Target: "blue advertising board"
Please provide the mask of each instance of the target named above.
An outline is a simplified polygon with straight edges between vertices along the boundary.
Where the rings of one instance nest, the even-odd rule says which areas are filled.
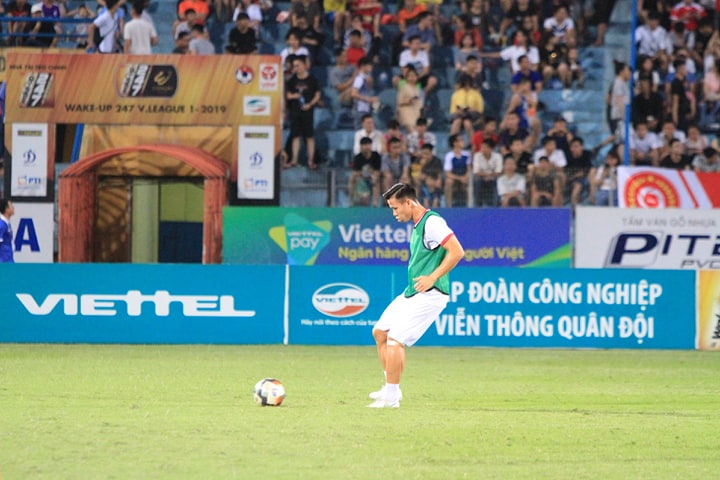
[[[606,348],[674,349],[692,349],[695,345],[695,272],[678,271],[551,269],[472,268],[458,267],[451,274],[452,293],[449,305],[417,345],[448,346]],[[292,267],[290,278],[289,338],[291,343],[317,344],[368,345],[373,343],[371,329],[390,300],[404,289],[407,280],[405,269]]]
[[[0,264],[1,277],[7,280],[0,292],[0,342],[163,343],[218,343],[229,344],[282,343],[284,334],[284,297],[286,289],[286,267],[275,266],[168,265],[96,264],[70,264],[38,265]]]
[[[223,262],[230,264],[346,265],[377,265],[381,266],[406,265],[409,255],[409,241],[412,231],[411,223],[398,223],[387,208],[364,208],[342,209],[310,208],[224,207],[223,212]],[[492,209],[451,208],[438,210],[455,232],[465,248],[464,266],[512,266],[558,268],[571,267],[570,227],[571,211],[565,208]]]

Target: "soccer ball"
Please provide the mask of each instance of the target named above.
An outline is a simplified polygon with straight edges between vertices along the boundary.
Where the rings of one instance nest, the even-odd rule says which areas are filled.
[[[285,388],[279,380],[272,378],[266,378],[259,381],[254,388],[254,399],[257,404],[263,406],[280,406],[285,398]]]

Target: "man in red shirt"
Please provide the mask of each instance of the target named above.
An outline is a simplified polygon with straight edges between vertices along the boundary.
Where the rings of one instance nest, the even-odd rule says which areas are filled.
[[[197,15],[195,23],[197,24],[204,25],[206,19],[209,15],[210,12],[208,3],[203,0],[183,0],[179,5],[178,10],[178,14],[181,19],[185,21],[185,13],[188,9],[192,9]]]
[[[682,2],[678,3],[672,8],[670,16],[671,22],[674,23],[680,22],[684,24],[686,29],[692,32],[696,31],[698,24],[698,20],[706,16],[708,14],[701,5],[690,0],[683,0]]]

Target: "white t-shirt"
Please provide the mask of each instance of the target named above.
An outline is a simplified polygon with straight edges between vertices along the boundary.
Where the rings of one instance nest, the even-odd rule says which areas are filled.
[[[532,45],[529,49],[527,48],[513,45],[502,49],[500,52],[500,56],[503,60],[511,62],[511,67],[513,74],[520,70],[518,59],[525,54],[532,65],[537,65],[540,61],[538,49]]]
[[[539,162],[539,158],[543,156],[547,156],[550,163],[559,168],[564,168],[567,164],[567,160],[565,155],[563,151],[559,149],[555,149],[550,155],[547,155],[546,151],[543,147],[534,152],[533,159],[534,164],[537,165]]]
[[[414,56],[409,49],[405,49],[401,54],[399,58],[399,66],[401,67],[412,66],[418,74],[421,74],[426,68],[430,66],[429,56],[425,50],[419,50]]]
[[[130,40],[130,54],[151,54],[152,52],[151,38],[157,38],[157,34],[153,26],[143,19],[133,19],[125,24],[124,31],[124,40]]]
[[[437,215],[430,215],[425,222],[423,241],[425,247],[432,250],[442,245],[448,238],[455,233],[449,227],[444,219]]]
[[[512,193],[513,191],[525,192],[526,188],[525,176],[515,173],[512,177],[509,177],[505,174],[501,175],[497,180],[497,192],[500,197],[506,194]]]
[[[358,73],[353,81],[352,88],[357,90],[360,95],[367,96],[371,96],[371,93],[369,89],[366,85],[366,81],[364,73]],[[355,99],[355,110],[362,113],[367,112],[369,113],[371,109],[371,105],[367,102],[359,99]],[[359,154],[359,148],[358,151]]]
[[[108,10],[105,10],[93,21],[95,28],[99,30],[99,33],[102,40],[100,44],[95,46],[99,52],[106,53],[113,53],[115,45],[115,34],[117,27],[117,11],[114,17]]]
[[[384,138],[383,133],[377,130],[373,130],[369,135],[363,128],[355,132],[353,150],[353,154],[356,155],[360,153],[360,140],[365,137],[368,137],[372,139],[372,150],[382,154],[384,150],[383,146]]]
[[[498,174],[502,172],[503,162],[502,157],[499,153],[494,151],[490,153],[490,158],[486,158],[479,150],[473,157],[473,173],[477,175],[481,173],[493,173]]]
[[[656,148],[660,147],[659,141],[657,135],[653,132],[647,132],[644,138],[641,138],[633,131],[630,137],[630,149],[638,151],[638,152],[647,153]]]
[[[569,31],[575,29],[575,25],[573,20],[568,17],[564,19],[561,23],[558,23],[555,17],[549,17],[544,21],[543,28],[547,31],[551,31],[555,37],[556,37],[562,42],[566,41],[566,36]]]

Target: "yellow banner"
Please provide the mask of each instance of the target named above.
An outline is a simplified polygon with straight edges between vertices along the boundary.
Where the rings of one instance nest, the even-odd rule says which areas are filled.
[[[6,58],[7,91],[6,96],[6,122],[182,125],[279,125],[281,121],[282,77],[279,56],[195,55],[120,55],[48,53],[36,53],[25,51],[8,51]]]
[[[716,270],[710,271],[699,271],[698,290],[698,320],[697,329],[698,343],[697,347],[702,350],[720,350],[720,271]]]

